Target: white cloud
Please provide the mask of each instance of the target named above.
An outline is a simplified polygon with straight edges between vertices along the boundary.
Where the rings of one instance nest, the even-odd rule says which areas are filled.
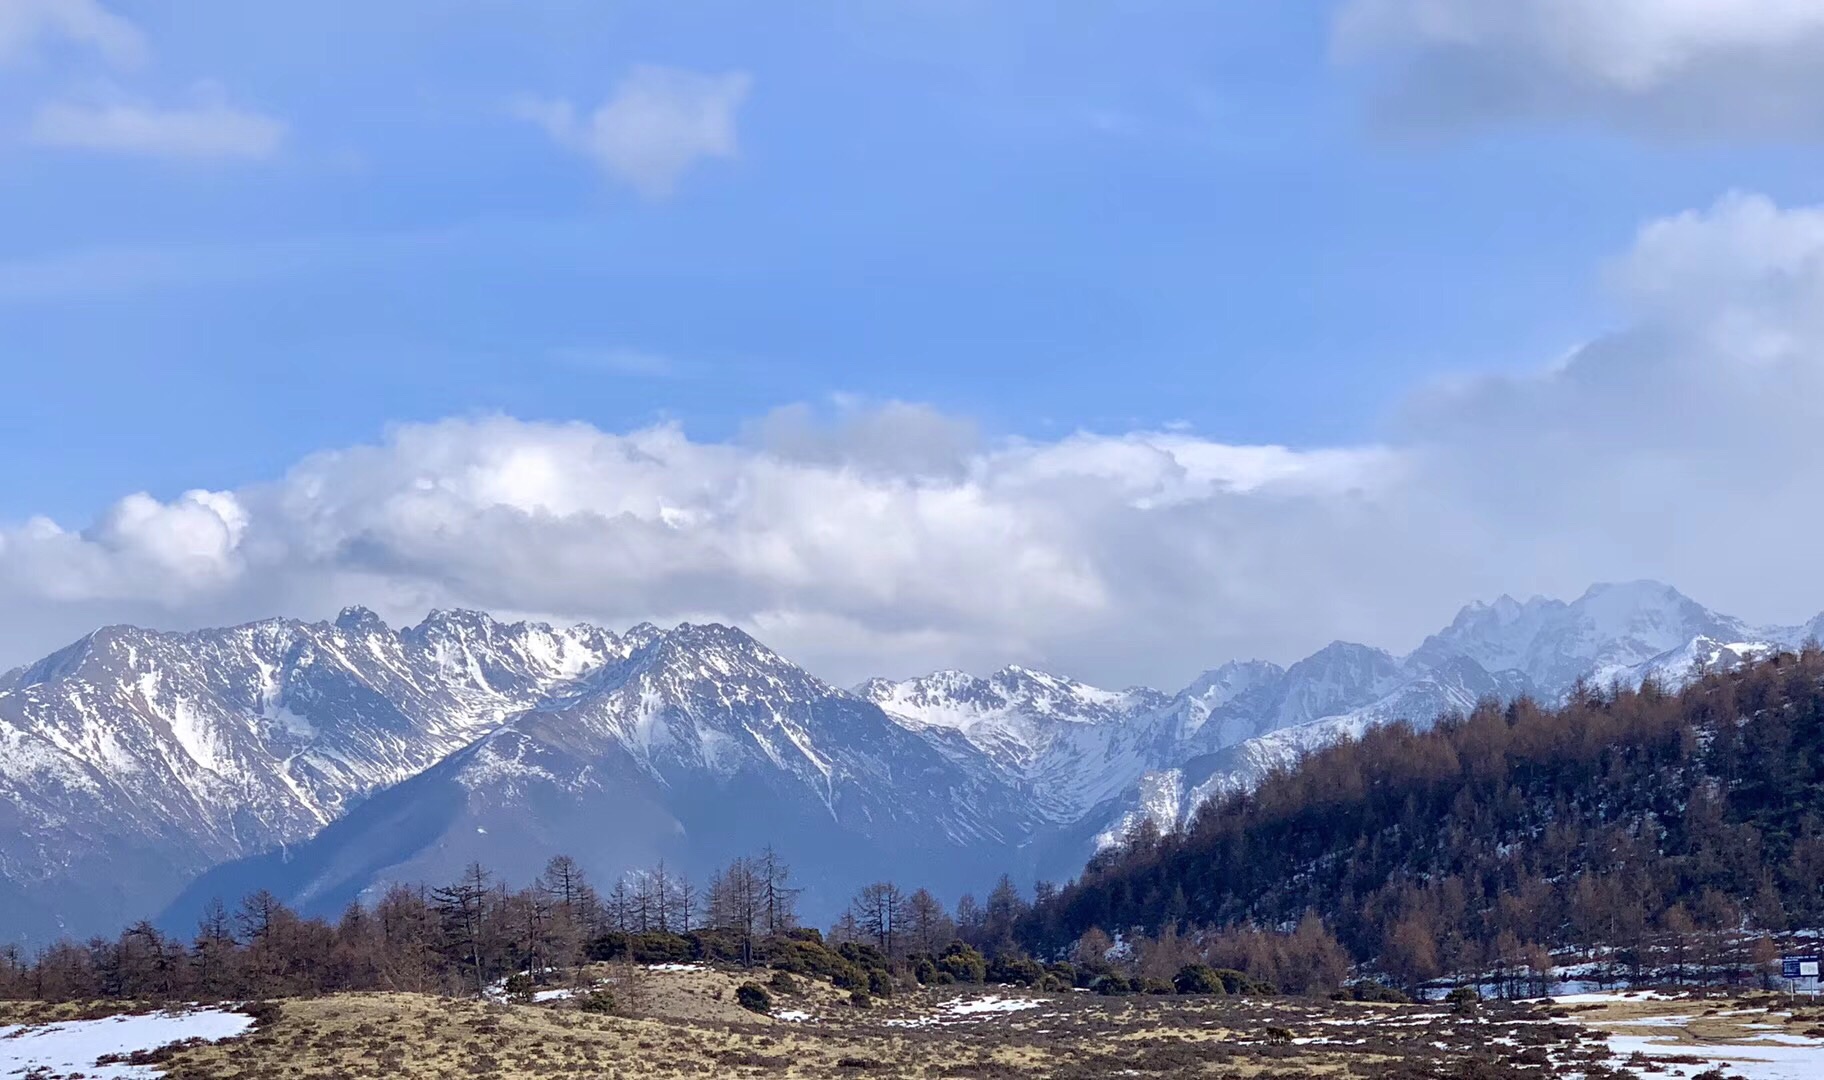
[[[143,61],[147,51],[142,35],[131,22],[110,12],[95,0],[0,0],[0,64],[32,57],[46,42],[60,41],[95,50],[107,61],[123,67]]]
[[[701,161],[737,157],[736,114],[751,88],[751,78],[743,71],[712,75],[659,66],[639,65],[620,81],[611,97],[585,116],[568,100],[525,99],[515,105],[516,114],[540,126],[560,145],[590,157],[607,175],[629,184],[649,199],[669,196],[685,172]]]
[[[123,101],[96,104],[56,101],[43,104],[36,110],[28,136],[40,145],[100,152],[132,154],[178,159],[263,159],[278,152],[285,138],[285,124],[271,117],[232,106],[206,91],[204,99],[193,105],[168,108]]]
[[[1346,0],[1333,28],[1336,52],[1346,60],[1375,62],[1386,79],[1380,104],[1386,117],[1405,126],[1448,128],[1506,119],[1587,120],[1650,133],[1692,136],[1824,135],[1824,5],[1812,0],[1448,0]]]
[[[1658,576],[1717,606],[1752,619],[1800,620],[1824,606],[1824,581],[1806,572],[1805,540],[1824,531],[1815,479],[1824,467],[1824,208],[1782,208],[1759,195],[1731,194],[1707,209],[1649,223],[1609,272],[1625,325],[1526,376],[1473,378],[1414,395],[1382,445],[1309,449],[1229,445],[1182,431],[1074,434],[1050,441],[986,439],[970,422],[923,406],[894,403],[777,410],[726,442],[698,441],[669,423],[624,433],[499,417],[400,426],[379,443],[318,453],[267,484],[161,502],[133,495],[81,531],[34,520],[0,531],[0,653],[24,661],[105,620],[200,624],[286,612],[318,616],[359,601],[402,619],[449,604],[613,624],[710,618],[737,621],[819,671],[840,679],[948,665],[1044,664],[1104,682],[1176,682],[1232,656],[1296,657],[1334,637],[1407,647],[1469,599],[1504,592],[1574,594],[1592,581]]]

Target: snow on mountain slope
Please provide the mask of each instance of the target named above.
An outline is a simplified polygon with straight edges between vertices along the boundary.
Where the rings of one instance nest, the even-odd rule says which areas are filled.
[[[1161,713],[1170,700],[1160,692],[1142,688],[1111,692],[1065,678],[1014,666],[980,679],[953,670],[899,683],[876,679],[860,685],[855,693],[877,705],[908,730],[931,738],[934,746],[955,748],[956,742],[938,733],[955,732],[967,743],[967,752],[950,751],[952,758],[967,766],[970,755],[996,776],[1029,794],[1039,812],[1050,821],[1074,821],[1100,802],[1119,796],[1150,768],[1156,768],[1172,750]]]
[[[1513,672],[1491,674],[1470,658],[1458,655],[1429,668],[1406,671],[1392,680],[1391,689],[1367,702],[1333,714],[1272,728],[1246,739],[1214,746],[1203,754],[1184,754],[1175,767],[1141,777],[1134,797],[1095,839],[1099,847],[1115,843],[1142,819],[1150,820],[1163,832],[1182,827],[1203,803],[1215,796],[1250,787],[1273,768],[1290,766],[1309,752],[1364,733],[1372,727],[1403,720],[1423,727],[1443,714],[1467,712],[1485,698],[1510,699],[1530,690],[1523,676]],[[1289,690],[1287,696],[1308,708],[1313,701],[1357,701],[1360,697],[1336,692],[1340,683],[1357,694],[1389,685],[1382,660],[1346,650],[1340,673],[1321,666],[1307,669],[1318,676],[1313,687]],[[1336,677],[1374,673],[1373,678]]]
[[[1201,744],[1203,756],[1189,756],[1177,767],[1143,777],[1108,827],[1096,835],[1097,844],[1114,843],[1142,817],[1164,830],[1182,827],[1209,798],[1251,786],[1270,769],[1292,765],[1304,754],[1398,719],[1425,726],[1441,714],[1466,712],[1482,699],[1510,700],[1524,694],[1557,701],[1581,678],[1594,685],[1636,685],[1649,676],[1670,687],[1680,686],[1702,670],[1798,644],[1824,626],[1824,615],[1801,627],[1754,628],[1705,608],[1664,584],[1644,582],[1593,586],[1572,603],[1536,598],[1523,604],[1508,597],[1465,607],[1448,628],[1433,635],[1402,662],[1359,647],[1334,645],[1287,670],[1288,678],[1334,650],[1338,672],[1319,675],[1310,688],[1288,690],[1248,738]],[[1385,690],[1369,701],[1350,701],[1351,691],[1368,686]],[[1345,706],[1323,715],[1325,703]]]
[[[725,857],[750,840],[803,843],[805,872],[833,883],[893,852],[933,882],[971,867],[1064,877],[1077,872],[1094,836],[1117,836],[1138,814],[1175,828],[1206,799],[1329,742],[1399,718],[1422,724],[1485,697],[1561,697],[1578,679],[1681,682],[1693,668],[1800,642],[1824,624],[1758,629],[1710,611],[1661,584],[1596,585],[1576,600],[1474,603],[1407,657],[1339,641],[1286,668],[1256,660],[1214,668],[1174,695],[1142,688],[1112,691],[1016,666],[981,679],[953,671],[901,682],[870,680],[851,694],[819,681],[739,631],[714,625],[610,631],[501,622],[478,612],[434,612],[418,625],[395,631],[361,608],[323,624],[278,620],[187,634],[109,626],[34,664],[0,675],[0,916],[19,939],[104,929],[161,905],[195,875],[225,863],[282,875],[310,896],[352,895],[380,880],[487,855],[505,866],[567,847],[611,862],[668,853],[683,861]]]
[[[178,634],[109,626],[0,681],[0,826],[15,825],[0,832],[0,888],[23,913],[14,925],[33,934],[131,914],[213,864],[310,836],[368,793],[421,772],[513,713],[562,690],[628,650],[630,643],[593,628],[558,630],[535,624],[501,624],[473,613],[435,612],[418,626],[395,634],[369,612],[353,608],[331,624],[272,620],[234,628]]]
[[[1287,670],[1269,661],[1233,661],[1206,672],[1176,695],[1169,707],[1174,717],[1178,738],[1186,740],[1200,736],[1204,744],[1227,745],[1252,735],[1269,710],[1266,703],[1285,678]]]
[[[1427,639],[1412,656],[1422,662],[1454,655],[1469,656],[1490,671],[1512,669],[1524,672],[1543,695],[1559,697],[1581,677],[1602,685],[1657,657],[1702,636],[1727,643],[1767,640],[1779,631],[1755,631],[1736,619],[1713,612],[1666,585],[1645,580],[1626,583],[1594,585],[1573,603],[1534,597],[1522,604],[1505,595],[1492,604],[1475,603],[1463,609],[1449,627]]]
[[[674,868],[702,876],[731,856],[774,844],[808,885],[807,910],[830,916],[866,876],[891,874],[968,888],[984,874],[1013,862],[1038,825],[1029,804],[1010,789],[966,770],[873,705],[805,673],[738,629],[687,625],[657,635],[572,690],[524,711],[433,768],[370,799],[315,837],[286,851],[220,867],[200,880],[170,908],[170,923],[180,925],[212,897],[264,884],[311,911],[329,911],[392,880],[447,880],[476,858],[511,879],[524,880],[560,849],[607,876],[663,858]]]

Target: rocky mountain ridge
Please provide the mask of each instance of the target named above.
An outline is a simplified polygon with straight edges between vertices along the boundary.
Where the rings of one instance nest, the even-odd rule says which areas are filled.
[[[1069,877],[1093,848],[1145,817],[1175,828],[1204,800],[1312,747],[1396,718],[1422,722],[1487,696],[1559,698],[1579,679],[1679,678],[1697,664],[1794,644],[1821,625],[1757,629],[1707,610],[1662,584],[1598,585],[1577,600],[1476,603],[1406,657],[1339,641],[1286,668],[1259,660],[1221,665],[1174,694],[1140,687],[1112,691],[1017,666],[980,678],[953,671],[842,690],[817,679],[738,630],[714,625],[610,630],[501,622],[479,612],[438,612],[397,631],[361,608],[319,624],[285,619],[181,634],[111,626],[0,678],[0,910],[26,941],[102,928],[158,909],[201,874],[188,896],[268,877],[313,904],[339,902],[387,880],[436,876],[483,854],[506,871],[562,848],[606,875],[659,856],[686,868],[724,859],[740,845],[774,842],[791,847],[807,879],[841,897],[863,871],[964,887],[1006,868],[1024,876]]]

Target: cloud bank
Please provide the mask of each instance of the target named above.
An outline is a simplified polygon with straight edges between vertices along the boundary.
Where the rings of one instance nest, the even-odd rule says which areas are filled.
[[[1294,657],[1336,636],[1407,647],[1473,596],[1576,592],[1593,580],[1656,576],[1749,619],[1796,619],[1824,606],[1824,585],[1806,570],[1804,541],[1824,527],[1816,486],[1824,457],[1824,207],[1781,208],[1762,196],[1735,193],[1707,209],[1649,223],[1606,274],[1627,322],[1563,360],[1522,376],[1481,378],[1416,391],[1378,445],[1305,449],[1232,445],[1182,432],[1080,433],[1052,441],[985,438],[968,420],[897,402],[779,409],[728,442],[697,441],[673,423],[624,432],[496,417],[399,426],[376,443],[319,452],[264,485],[161,499],[132,494],[82,529],[34,519],[0,530],[0,603],[8,612],[0,654],[21,662],[107,619],[187,626],[287,612],[318,617],[361,601],[398,620],[442,604],[612,624],[714,618],[740,622],[822,673],[841,679],[954,664],[980,669],[1014,661],[1048,664],[1103,682],[1176,682],[1233,656]]]
[[[1824,135],[1824,6],[1809,0],[1613,0],[1347,0],[1335,20],[1333,44],[1340,59],[1372,66],[1381,86],[1377,108],[1383,119],[1407,129],[1446,130],[1512,120],[1585,121],[1658,136],[1739,138]]]

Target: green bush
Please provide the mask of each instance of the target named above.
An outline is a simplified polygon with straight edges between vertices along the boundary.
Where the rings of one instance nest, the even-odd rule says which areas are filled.
[[[865,969],[853,964],[846,963],[841,967],[835,970],[830,977],[831,984],[835,987],[841,989],[866,989],[869,983],[869,974]]]
[[[1460,1015],[1474,1014],[1481,1000],[1481,995],[1475,987],[1465,985],[1451,990],[1444,1000],[1451,1007],[1452,1011]]]
[[[850,1005],[859,1009],[869,1009],[872,1004],[872,998],[866,989],[857,988],[850,993],[849,1001]]]
[[[1332,995],[1333,999],[1340,1000],[1402,1004],[1411,1004],[1411,997],[1396,988],[1368,980],[1361,980]]]
[[[894,988],[892,978],[889,972],[881,969],[870,969],[867,973],[867,989],[870,995],[878,997],[892,997]]]
[[[577,1009],[587,1013],[608,1014],[615,1012],[618,1004],[612,992],[606,989],[596,989],[572,998],[572,1003]]]
[[[956,982],[978,984],[987,980],[987,963],[981,953],[965,943],[959,941],[949,944],[937,961],[939,968],[950,975]]]
[[[1190,964],[1180,969],[1173,979],[1173,986],[1177,993],[1185,995],[1223,995],[1228,992],[1224,980],[1216,970],[1204,964]]]
[[[889,965],[886,955],[875,946],[861,942],[849,941],[842,943],[836,950],[841,957],[864,968],[873,968],[886,969]]]
[[[922,985],[930,985],[936,982],[939,975],[939,970],[934,960],[927,956],[920,956],[913,963],[912,970],[915,980]]]
[[[684,936],[691,946],[694,959],[721,963],[736,964],[743,963],[752,958],[748,955],[751,950],[758,953],[760,946],[751,946],[741,934],[723,930],[701,930]]]
[[[1145,978],[1139,988],[1140,992],[1151,995],[1170,995],[1176,992],[1174,984],[1166,980],[1155,978]]]
[[[1036,961],[1020,953],[1005,953],[996,957],[989,965],[986,972],[986,981],[994,983],[1013,984],[1033,986],[1045,977],[1045,969]]]
[[[781,993],[795,995],[802,992],[802,988],[797,978],[787,971],[775,971],[766,983],[768,988]]]
[[[1225,992],[1234,995],[1270,995],[1277,994],[1277,988],[1273,984],[1252,978],[1243,972],[1232,969],[1215,969],[1215,975],[1222,981]]]
[[[589,943],[588,952],[590,959],[599,961],[628,960],[645,964],[693,962],[707,958],[699,935],[682,935],[656,931],[632,934],[612,931],[598,936]]]
[[[1096,977],[1091,983],[1089,988],[1099,995],[1108,996],[1122,995],[1132,992],[1133,987],[1129,980],[1117,973],[1107,973]]]
[[[631,958],[636,962],[643,964],[686,963],[699,959],[695,945],[690,939],[682,935],[663,932],[647,932],[632,935],[629,942]]]
[[[597,936],[588,943],[587,952],[589,959],[596,961],[613,961],[628,958],[630,935],[616,931],[610,931]]]
[[[847,988],[857,985],[867,977],[858,965],[823,946],[820,941],[794,937],[776,938],[768,942],[768,962],[771,967],[805,977],[827,979],[838,987]]]
[[[519,1003],[530,1003],[534,998],[534,984],[531,974],[522,972],[511,975],[505,980],[504,989],[506,997],[511,1001]]]
[[[772,998],[766,989],[755,983],[743,983],[738,988],[736,994],[738,1004],[745,1009],[762,1014],[770,1013],[772,1006]]]

